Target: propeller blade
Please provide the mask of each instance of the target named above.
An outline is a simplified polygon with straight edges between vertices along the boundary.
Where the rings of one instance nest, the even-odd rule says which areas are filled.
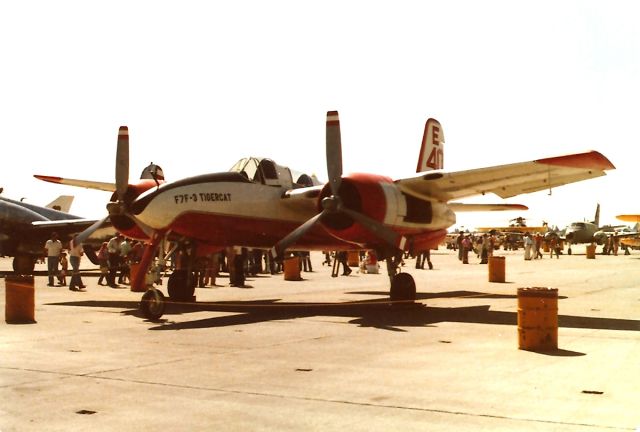
[[[358,212],[345,207],[341,211],[351,217],[369,231],[386,242],[386,243],[395,248],[403,251],[406,243],[406,237],[402,236],[381,223]]]
[[[340,130],[339,116],[337,111],[327,111],[326,132],[326,153],[328,176],[331,189],[333,195],[337,195],[341,184],[342,172],[343,172],[342,163],[341,135]]]
[[[325,212],[323,211],[305,222],[278,242],[270,251],[271,257],[275,259],[281,257],[283,252],[290,246],[294,244],[310,229],[321,219]]]
[[[128,126],[121,126],[119,130],[117,146],[116,163],[115,175],[116,181],[116,188],[118,200],[123,201],[128,185],[129,169],[129,143]]]
[[[75,236],[73,240],[76,244],[80,244],[84,243],[87,239],[109,219],[109,216],[95,222],[90,226],[76,236]]]

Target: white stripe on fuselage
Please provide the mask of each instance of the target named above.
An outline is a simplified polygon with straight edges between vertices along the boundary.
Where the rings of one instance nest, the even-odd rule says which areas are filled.
[[[283,203],[282,195],[286,190],[285,188],[238,182],[209,182],[168,189],[158,194],[137,217],[144,223],[155,229],[167,229],[173,221],[181,215],[187,213],[193,213],[230,216],[270,220],[279,220],[298,223],[302,224],[317,213],[314,200],[309,200],[307,206],[301,206],[293,209]]]

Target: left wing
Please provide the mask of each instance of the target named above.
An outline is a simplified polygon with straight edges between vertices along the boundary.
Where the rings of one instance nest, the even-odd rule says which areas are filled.
[[[507,198],[522,194],[530,193],[605,175],[605,170],[616,168],[607,158],[597,151],[592,151],[583,153],[554,157],[519,163],[469,170],[448,173],[440,171],[435,171],[395,181],[403,192],[423,199],[431,197],[445,202],[454,199],[489,193],[493,193],[503,198]]]

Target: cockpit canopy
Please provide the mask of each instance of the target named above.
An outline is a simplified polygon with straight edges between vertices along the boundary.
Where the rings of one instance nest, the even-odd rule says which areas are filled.
[[[320,184],[315,175],[311,176],[293,171],[286,167],[276,164],[273,160],[266,158],[249,157],[241,159],[230,168],[229,172],[238,172],[245,176],[251,181],[271,186],[282,187],[290,189],[313,186]]]

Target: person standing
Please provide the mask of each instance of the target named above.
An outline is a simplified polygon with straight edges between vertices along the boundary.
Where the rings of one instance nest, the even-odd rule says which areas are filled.
[[[103,280],[105,281],[105,285],[109,284],[108,283],[108,258],[107,243],[105,240],[102,244],[98,252],[97,257],[99,262],[100,272],[100,276],[98,280],[98,285],[103,285]]]
[[[72,268],[72,274],[71,279],[69,285],[69,290],[74,291],[80,291],[87,287],[82,283],[79,269],[80,265],[81,257],[83,254],[82,243],[77,243],[76,245],[75,239],[72,239],[70,243],[69,255],[70,255],[69,261]]]
[[[115,288],[119,286],[116,283],[116,275],[119,268],[120,262],[120,244],[122,240],[122,235],[118,233],[117,235],[110,239],[107,244],[108,258],[109,271],[108,275],[107,282],[110,287]]]
[[[120,273],[118,277],[118,284],[127,283],[129,279],[130,265],[129,260],[129,256],[131,252],[132,247],[127,238],[122,238],[119,248],[119,261]]]
[[[58,233],[53,232],[50,239],[46,241],[44,248],[47,255],[48,282],[47,286],[54,286],[54,277],[58,275],[58,267],[60,254],[62,250],[62,244],[58,237]]]
[[[527,260],[531,260],[532,256],[533,241],[530,236],[528,232],[524,234],[523,242],[524,244],[524,259]]]

